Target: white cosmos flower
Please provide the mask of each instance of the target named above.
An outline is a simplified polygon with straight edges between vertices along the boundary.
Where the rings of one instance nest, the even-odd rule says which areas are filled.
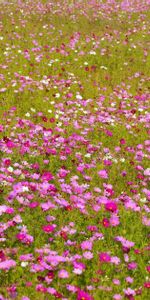
[[[10,166],[10,168],[9,166],[7,170],[10,172],[13,172],[14,169]]]
[[[30,113],[26,113],[25,115],[26,117],[30,117]]]
[[[81,95],[79,94],[77,94],[76,97],[77,100],[82,100],[83,99]]]
[[[21,266],[24,267],[26,267],[28,264],[28,262],[21,262]]]
[[[125,162],[125,158],[121,158],[120,160],[121,162]]]
[[[23,186],[22,189],[23,192],[29,191],[28,187],[27,186]]]
[[[59,92],[58,94],[57,92],[55,95],[56,98],[59,98],[60,96]]]
[[[88,153],[84,155],[86,158],[90,158],[92,156],[90,155],[92,154]]]
[[[92,50],[89,52],[89,54],[94,55],[96,55],[96,52]]]

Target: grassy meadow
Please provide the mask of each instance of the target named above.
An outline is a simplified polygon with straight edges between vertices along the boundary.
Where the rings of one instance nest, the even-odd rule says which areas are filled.
[[[70,300],[148,300],[150,284],[149,228],[150,224],[150,188],[149,184],[150,174],[149,160],[150,156],[150,35],[150,0],[103,1],[67,0],[52,1],[33,0],[17,1],[0,1],[0,169],[0,300],[51,300],[55,299]]]

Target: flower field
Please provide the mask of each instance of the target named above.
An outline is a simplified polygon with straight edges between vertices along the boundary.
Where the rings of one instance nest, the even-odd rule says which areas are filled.
[[[149,164],[150,152],[150,0],[144,0],[45,0],[11,1],[0,1],[0,162],[0,300],[51,300],[55,299],[70,300],[149,300],[150,246],[149,242],[150,210],[150,168]]]

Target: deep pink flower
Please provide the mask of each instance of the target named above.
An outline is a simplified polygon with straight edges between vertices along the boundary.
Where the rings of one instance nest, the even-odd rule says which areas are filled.
[[[23,243],[28,244],[32,243],[34,239],[33,238],[32,236],[26,233],[22,232],[21,232],[17,234],[16,237],[17,239]]]
[[[35,208],[40,205],[39,204],[39,203],[35,201],[36,202],[31,202],[29,205],[30,208]]]
[[[43,180],[48,181],[49,181],[53,179],[54,178],[53,175],[49,172],[44,172],[42,176],[42,180],[45,181]]]
[[[103,226],[107,228],[108,227],[110,226],[110,223],[108,219],[106,218],[105,217],[102,221]]]
[[[4,162],[5,166],[9,167],[11,163],[11,160],[9,159],[5,159]]]
[[[54,293],[55,298],[62,299],[63,295],[57,291]]]
[[[150,265],[146,267],[146,269],[150,274]]]
[[[0,262],[4,261],[6,257],[5,256],[4,252],[1,250],[0,251]]]
[[[10,139],[9,142],[8,140],[6,144],[9,149],[11,149],[15,147],[15,145]]]
[[[112,165],[112,161],[110,160],[104,160],[104,165],[107,166],[111,166]]]
[[[79,289],[77,295],[77,300],[93,300],[94,299],[91,295],[84,291]]]
[[[105,131],[106,135],[111,136],[109,137],[113,136],[113,134],[110,130],[107,130]]]
[[[42,227],[42,228],[44,232],[49,233],[53,232],[56,226],[55,225],[51,225],[49,224]]]
[[[148,283],[148,281],[144,283],[144,287],[146,288],[150,288],[150,280]]]
[[[126,143],[125,139],[121,139],[120,142],[121,145],[124,145]]]
[[[116,203],[111,201],[112,202],[107,202],[105,205],[105,209],[108,211],[112,212],[116,212],[118,208],[117,209],[117,204]]]
[[[97,231],[97,226],[92,225],[94,226],[91,225],[87,226],[87,228],[88,230],[93,232],[96,231]]]

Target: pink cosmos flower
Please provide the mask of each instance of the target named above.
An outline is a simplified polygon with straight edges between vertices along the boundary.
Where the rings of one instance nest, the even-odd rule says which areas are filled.
[[[145,216],[143,216],[142,220],[142,224],[149,227],[150,225],[150,218],[148,218]]]
[[[44,284],[37,284],[36,287],[36,291],[43,292],[41,293],[46,293],[47,292],[47,288],[42,285]]]
[[[48,293],[52,295],[53,295],[57,292],[56,291],[54,288],[50,287],[48,287],[47,290]]]
[[[135,296],[136,295],[135,290],[134,290],[130,288],[126,288],[128,289],[124,289],[124,292],[127,297],[131,296]]]
[[[81,249],[84,250],[92,250],[92,242],[88,240],[87,241],[83,241],[81,244]]]
[[[3,270],[9,270],[11,268],[16,266],[16,262],[14,260],[10,259],[0,262],[0,269]]]
[[[133,270],[137,268],[137,263],[135,262],[130,262],[128,265],[128,269],[131,270]]]
[[[29,254],[20,255],[19,259],[22,261],[31,261],[33,259],[33,255],[29,253]]]
[[[126,282],[130,283],[134,283],[132,282],[134,281],[132,277],[128,276],[127,278],[126,276]]]
[[[109,221],[111,226],[113,226],[114,227],[119,225],[120,221],[119,222],[119,217],[116,215],[114,215],[112,214]]]
[[[114,300],[121,300],[122,298],[123,297],[119,294],[115,294],[113,297]]]
[[[111,166],[112,165],[112,161],[110,160],[104,160],[104,165],[107,166]]]
[[[66,286],[67,290],[73,293],[76,293],[78,289],[77,287],[73,285],[67,284]]]
[[[120,280],[118,279],[113,279],[113,283],[116,285],[120,285]]]
[[[111,263],[116,264],[114,265],[119,265],[121,261],[119,260],[121,259],[116,256],[112,256],[111,259]]]
[[[105,170],[100,170],[98,173],[99,176],[103,179],[107,179],[108,177],[107,171],[104,169]]]
[[[83,257],[89,260],[93,258],[93,253],[89,251],[87,251],[83,253]]]
[[[59,271],[58,274],[59,279],[60,278],[65,278],[63,279],[68,278],[69,278],[69,273],[65,270],[63,269]]]

